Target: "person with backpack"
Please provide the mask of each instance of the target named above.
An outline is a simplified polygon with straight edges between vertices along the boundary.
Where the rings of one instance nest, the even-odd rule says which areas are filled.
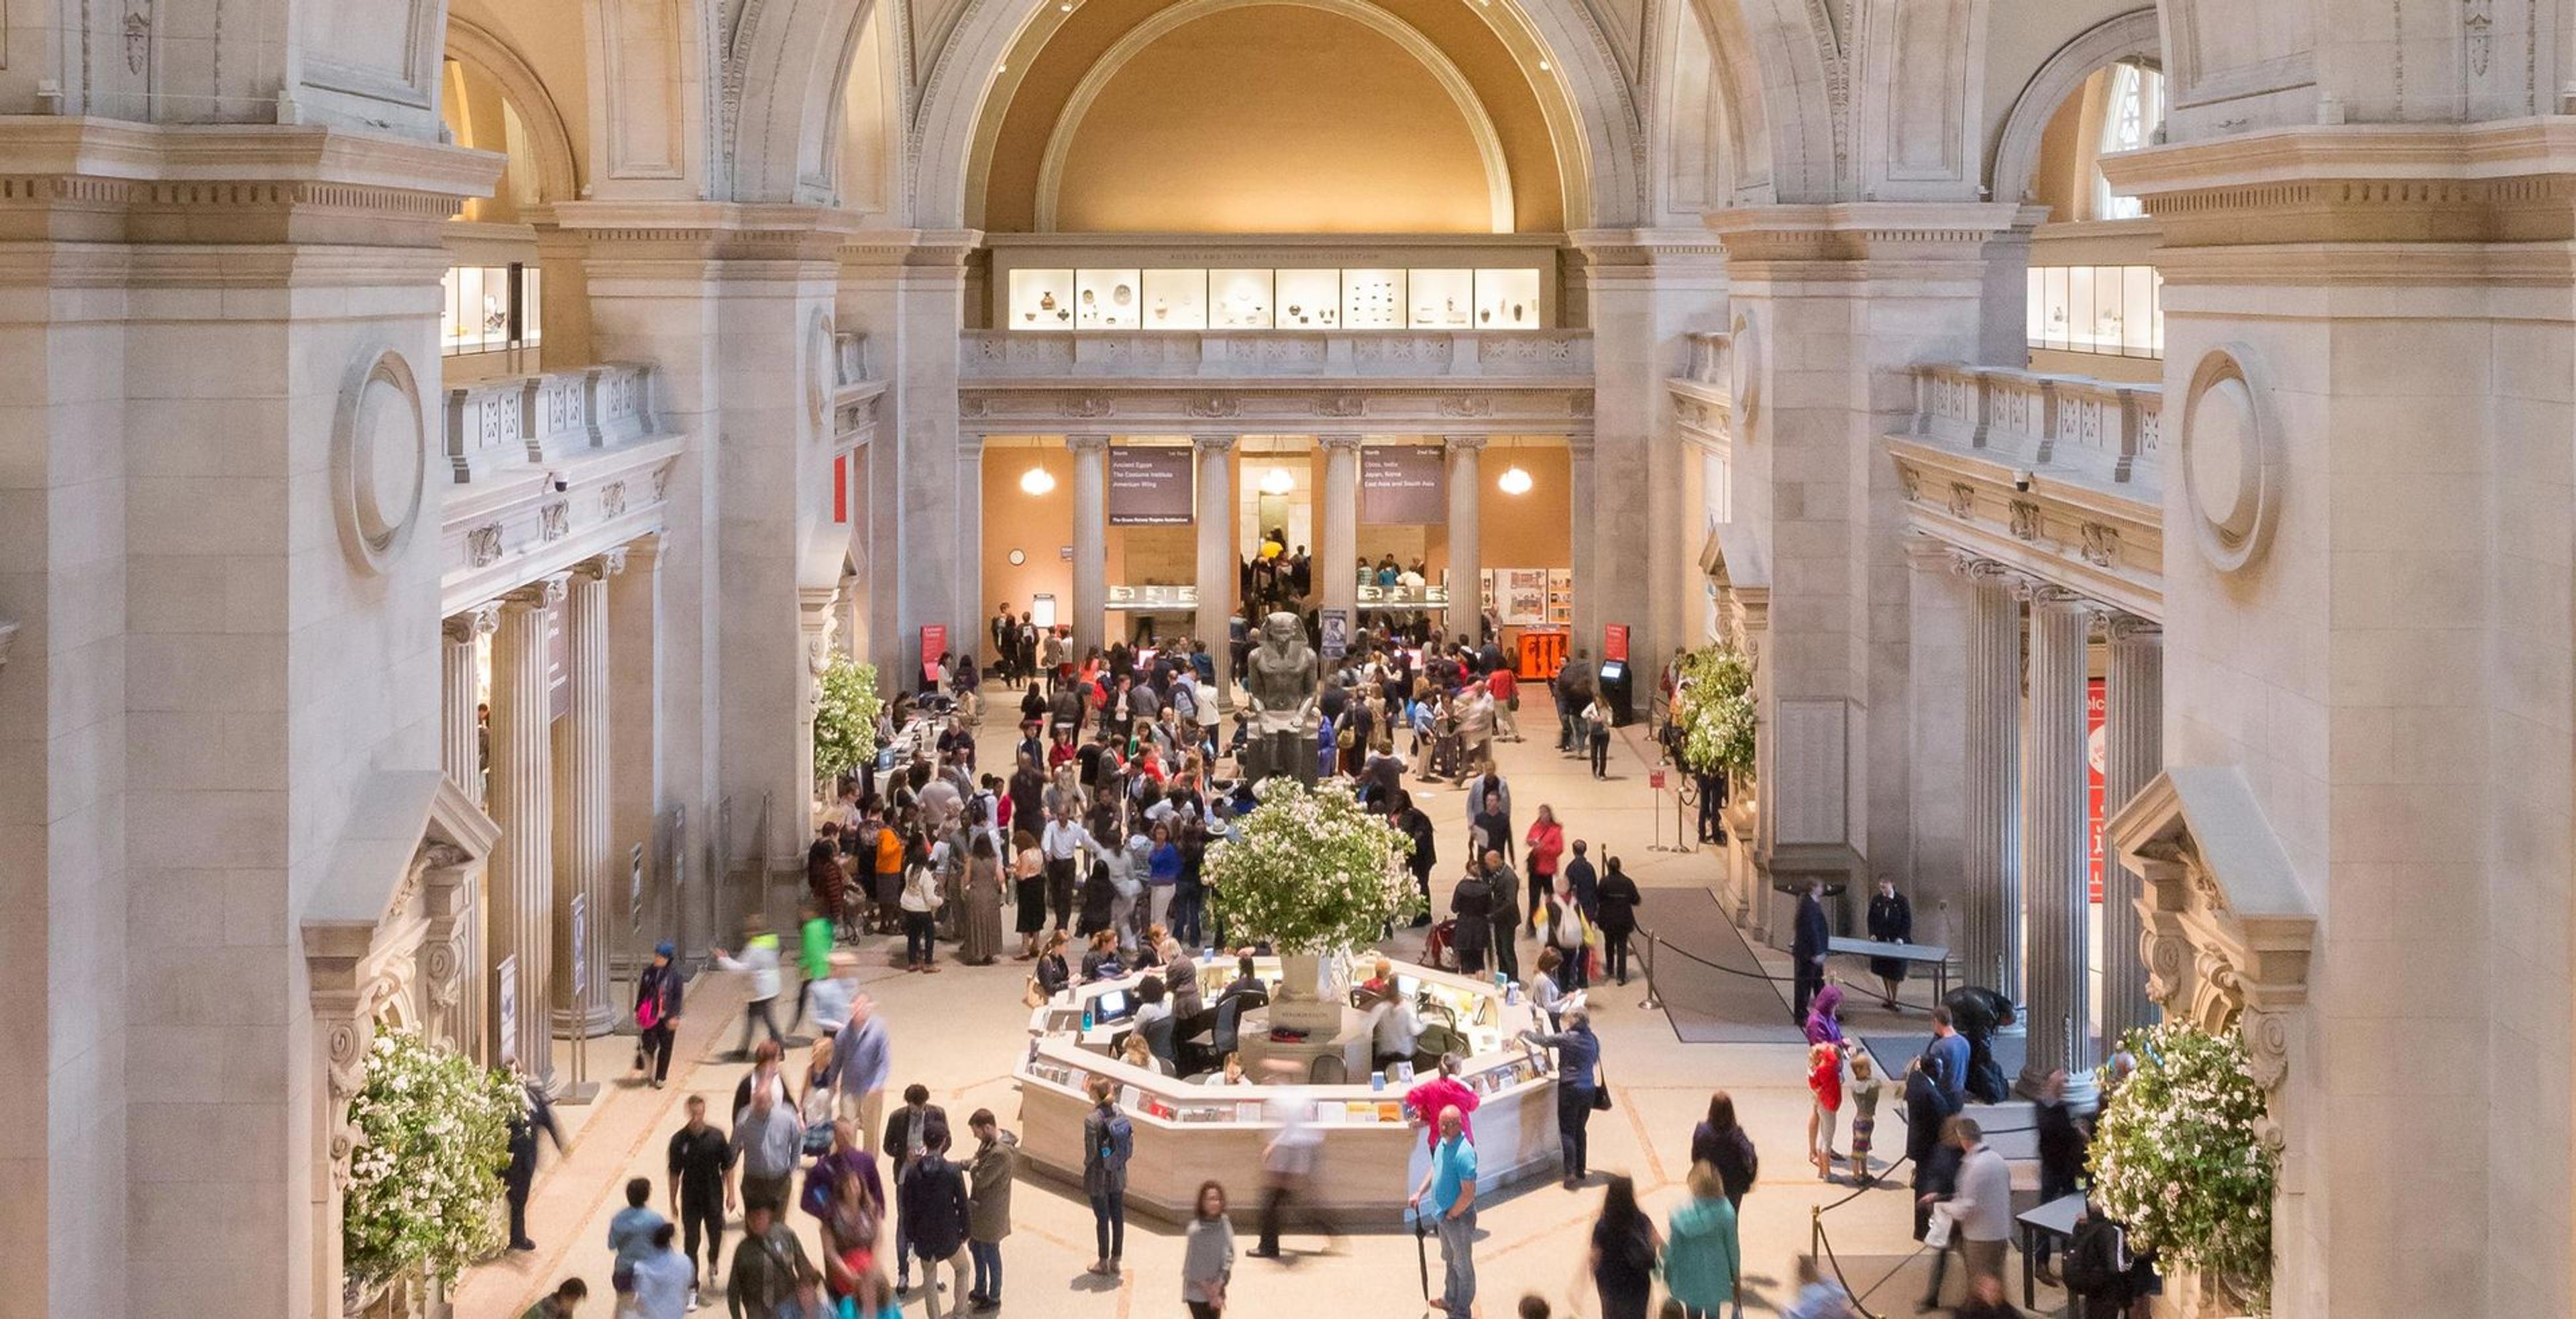
[[[670,941],[658,942],[652,961],[638,974],[633,1017],[639,1029],[635,1068],[639,1074],[651,1067],[650,1085],[657,1090],[665,1085],[684,992],[684,981],[674,963],[676,949]]]
[[[1739,1123],[1731,1096],[1725,1091],[1715,1091],[1711,1096],[1706,1119],[1694,1127],[1689,1147],[1692,1164],[1708,1163],[1718,1176],[1721,1189],[1732,1207],[1740,1210],[1744,1195],[1751,1189],[1758,1177],[1758,1155],[1749,1137]]]
[[[1588,1264],[1600,1299],[1602,1319],[1645,1319],[1662,1241],[1652,1221],[1637,1205],[1633,1180],[1625,1175],[1612,1176],[1606,1188],[1602,1209],[1592,1229]]]
[[[1105,1077],[1093,1076],[1087,1086],[1095,1108],[1085,1117],[1083,1186],[1093,1211],[1098,1257],[1087,1271],[1095,1275],[1115,1277],[1121,1273],[1124,1235],[1124,1200],[1127,1164],[1133,1150],[1133,1128],[1130,1119],[1115,1107],[1111,1082]]]
[[[2138,1265],[2129,1252],[2125,1228],[2108,1217],[2098,1203],[2088,1200],[2067,1251],[2064,1275],[2065,1288],[2077,1304],[2076,1315],[2083,1319],[2127,1319],[2138,1295],[2134,1280]]]

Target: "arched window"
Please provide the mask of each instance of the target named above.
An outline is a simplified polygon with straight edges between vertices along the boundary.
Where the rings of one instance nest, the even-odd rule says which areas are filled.
[[[2110,67],[2097,157],[2147,146],[2162,123],[2164,112],[2164,79],[2161,72],[2128,60]],[[2093,170],[2094,216],[2106,220],[2134,219],[2144,215],[2138,199],[2114,195],[2097,164]]]

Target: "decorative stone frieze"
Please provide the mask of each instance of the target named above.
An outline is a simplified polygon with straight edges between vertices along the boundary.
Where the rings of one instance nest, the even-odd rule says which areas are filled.
[[[969,386],[960,393],[960,417],[986,433],[1061,433],[1111,420],[1127,433],[1187,433],[1213,419],[1239,423],[1242,430],[1312,431],[1329,421],[1337,429],[1396,435],[1446,432],[1464,421],[1489,434],[1562,433],[1574,427],[1590,428],[1591,386],[1543,388],[1500,387],[1470,390],[1385,387],[1374,382],[1344,380],[1321,388],[1269,383],[1217,390],[1164,388],[1152,385],[1064,388],[1059,385]]]

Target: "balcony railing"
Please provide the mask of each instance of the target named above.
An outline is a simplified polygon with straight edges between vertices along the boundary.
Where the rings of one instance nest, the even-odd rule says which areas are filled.
[[[457,483],[468,483],[506,466],[554,462],[586,449],[606,448],[645,436],[654,429],[651,407],[652,367],[637,363],[615,363],[459,385],[447,391],[446,451]]]
[[[1687,335],[1689,357],[1684,378],[1695,383],[1724,386],[1732,384],[1732,336],[1724,332],[1694,332]]]
[[[1054,335],[1018,334],[1005,331],[968,331],[961,340],[961,375],[970,383],[1127,376],[1151,379],[1446,378],[1590,380],[1593,345],[1588,331],[1558,329],[1529,331],[1385,331],[1295,332],[1261,331],[1082,332]]]
[[[2141,468],[2156,470],[2161,458],[2161,388],[2006,368],[1940,364],[1916,368],[1917,406],[1913,433],[2037,466],[2058,465],[2090,470],[2119,482],[2131,481]]]

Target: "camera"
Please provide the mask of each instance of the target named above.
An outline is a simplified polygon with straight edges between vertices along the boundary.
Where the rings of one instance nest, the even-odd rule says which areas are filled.
[[[569,490],[569,480],[560,473],[549,473],[549,481],[553,490],[560,494]]]

